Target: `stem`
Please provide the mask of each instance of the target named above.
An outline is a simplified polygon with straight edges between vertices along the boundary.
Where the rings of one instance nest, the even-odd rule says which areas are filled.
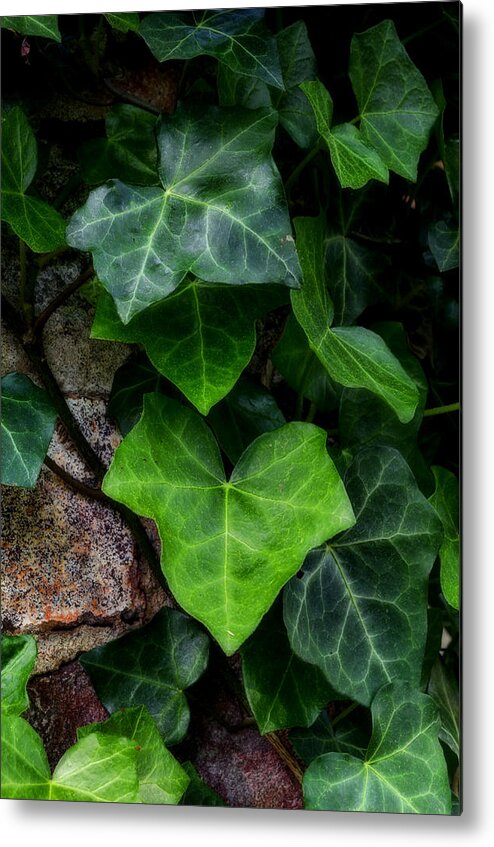
[[[303,411],[304,395],[302,389],[297,395],[295,410],[295,420],[301,420]]]
[[[54,312],[95,273],[91,264],[71,283],[62,290],[40,314],[35,320],[33,328],[34,335],[39,336],[48,320]]]
[[[416,38],[419,37],[443,23],[443,19],[441,18],[425,26],[406,37],[400,40],[404,46],[409,43]]]
[[[105,496],[100,488],[94,488],[81,482],[66,471],[47,455],[44,460],[44,464],[55,474],[63,480],[68,485],[79,493],[89,498],[100,502],[104,500]]]
[[[358,708],[359,704],[354,702],[340,712],[334,719],[331,723],[333,728],[341,721],[350,714],[357,708]]]
[[[302,172],[314,157],[320,152],[321,148],[319,144],[311,149],[300,163],[295,168],[285,182],[285,192],[288,198],[290,194],[291,190]]]
[[[430,417],[445,414],[452,412],[459,411],[460,407],[460,403],[456,402],[451,404],[424,410],[423,417]]]
[[[303,776],[303,772],[299,765],[290,752],[285,746],[279,737],[275,733],[271,732],[264,736],[268,742],[272,745],[284,763],[295,777],[300,784],[302,784]]]
[[[305,422],[310,423],[312,423],[314,419],[317,412],[317,405],[312,401],[311,401],[307,415],[305,419]]]

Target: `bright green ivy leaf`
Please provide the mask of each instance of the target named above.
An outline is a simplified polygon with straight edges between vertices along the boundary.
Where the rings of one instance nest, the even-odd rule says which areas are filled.
[[[13,636],[1,635],[1,705],[2,715],[19,715],[29,707],[29,701],[26,686],[35,664],[37,653],[37,644],[35,638],[30,635],[21,635]]]
[[[439,111],[422,75],[410,59],[397,34],[394,23],[390,20],[385,20],[365,32],[355,34],[352,39],[349,71],[360,114],[360,128],[363,140],[373,147],[387,167],[407,179],[416,181],[418,158],[425,148]]]
[[[326,140],[329,138],[333,112],[333,102],[330,94],[320,80],[316,79],[300,83],[300,88],[306,96],[311,106],[315,116],[317,129],[320,136]]]
[[[12,228],[17,235],[35,252],[41,253],[54,251],[65,244],[65,222],[59,213],[47,203],[25,193],[33,180],[37,166],[37,150],[35,136],[24,113],[19,106],[3,110],[2,119],[2,193],[1,216]]]
[[[28,376],[20,373],[9,373],[1,379],[2,403],[1,437],[0,442],[2,458],[1,471],[1,483],[29,488],[33,488],[36,483],[54,431],[57,414],[45,390],[36,386]]]
[[[372,704],[373,732],[364,761],[347,754],[329,753],[314,760],[304,774],[303,786],[305,807],[309,809],[327,810],[430,814],[451,814],[451,797],[446,764],[438,738],[439,720],[436,707],[430,697],[414,690],[407,682],[385,685],[376,695]]]
[[[320,669],[301,660],[292,651],[284,624],[280,604],[276,603],[268,612],[254,633],[241,647],[243,682],[248,702],[262,734],[294,726],[308,727],[312,724],[320,711],[333,697],[333,691]]]
[[[319,665],[336,691],[364,705],[369,705],[377,691],[384,683],[405,678],[418,687],[427,633],[427,598],[428,576],[435,560],[441,539],[441,526],[433,509],[418,489],[410,471],[400,454],[391,448],[375,447],[359,452],[345,476],[345,485],[357,519],[355,526],[322,547],[311,551],[302,568],[302,578],[292,579],[284,592],[284,617],[292,648],[304,660]]]
[[[200,55],[210,55],[220,60],[233,71],[260,79],[276,88],[284,88],[275,39],[263,22],[264,10],[260,8],[227,10],[203,10],[186,13],[176,13],[164,12],[147,15],[141,23],[140,33],[153,54],[160,62],[176,59],[190,59]]]
[[[182,767],[189,777],[190,781],[180,805],[201,806],[225,806],[226,804],[216,792],[208,785],[204,782],[191,762],[185,762]]]
[[[322,363],[309,345],[307,337],[294,315],[290,315],[286,324],[282,337],[273,352],[272,357],[273,365],[282,375],[287,383],[297,394],[301,394],[315,404],[318,410],[326,412],[337,408],[339,400],[339,387],[333,383]]]
[[[104,15],[111,27],[116,30],[126,33],[129,31],[138,32],[140,24],[139,14],[136,12],[124,13],[126,12],[120,12],[118,13],[104,13]]]
[[[182,740],[187,730],[190,716],[188,705],[183,691],[199,678],[206,668],[208,657],[208,638],[196,623],[180,612],[164,607],[150,623],[115,640],[84,654],[80,657],[81,664],[89,675],[99,697],[107,710],[111,713],[121,708],[145,704],[153,718],[165,743],[171,745]]]
[[[47,757],[40,737],[24,719],[16,716],[5,716],[2,720],[2,797],[13,799],[34,799],[103,802],[139,802],[135,744],[125,738],[111,737],[96,733],[80,740],[63,755],[51,777]]]
[[[126,325],[121,322],[111,297],[105,294],[100,298],[91,333],[91,337],[141,344],[157,370],[175,384],[200,412],[204,415],[229,392],[252,357],[256,342],[256,320],[268,305],[266,301],[250,288],[207,285],[197,279],[187,282],[162,302],[154,305],[137,315]]]
[[[168,751],[148,710],[143,706],[126,708],[113,714],[108,721],[88,725],[78,728],[78,740],[96,732],[103,735],[124,737],[133,742],[137,753],[136,760],[140,802],[146,804],[178,804],[188,786],[189,778],[184,770],[172,754]]]
[[[93,252],[95,271],[115,300],[120,318],[126,323],[137,313],[170,294],[189,272],[209,282],[233,284],[252,283],[281,283],[298,288],[300,272],[280,177],[270,156],[277,116],[269,110],[237,110],[181,104],[173,116],[162,116],[158,131],[159,171],[163,188],[128,186],[116,180],[91,192],[86,204],[73,217],[66,232],[69,245]]]
[[[334,727],[325,711],[323,711],[309,728],[299,728],[291,731],[289,737],[296,754],[307,765],[320,756],[330,752],[345,753],[363,759],[367,748],[371,732],[367,730],[367,723],[364,709],[359,709],[359,722],[354,721],[354,714],[342,719],[337,718]]]
[[[208,417],[208,421],[222,449],[234,465],[241,455],[253,440],[264,433],[274,430],[284,425],[286,421],[273,396],[264,386],[256,384],[245,378],[241,378],[229,393],[227,397],[213,408]]]
[[[428,244],[438,267],[441,272],[445,272],[458,267],[460,260],[460,238],[458,226],[447,220],[437,220],[430,226],[428,234]]]
[[[457,476],[442,467],[432,466],[435,482],[435,493],[428,499],[440,517],[444,531],[444,537],[439,552],[441,569],[440,574],[441,589],[447,602],[455,609],[460,609],[460,554],[459,531],[459,486]]]
[[[295,220],[297,246],[303,273],[304,284],[301,290],[290,294],[294,313],[305,332],[311,348],[316,354],[332,379],[342,385],[352,388],[365,388],[383,399],[396,413],[400,421],[406,422],[412,419],[418,403],[417,389],[399,362],[379,336],[364,327],[338,327],[331,329],[334,307],[326,287],[324,276],[324,220],[320,218],[299,218]]]
[[[460,729],[459,706],[459,691],[456,679],[441,659],[437,657],[431,673],[428,689],[428,693],[438,706],[441,718],[441,728],[439,736],[459,758],[460,752]]]
[[[2,16],[0,19],[0,25],[5,28],[13,30],[23,35],[39,36],[61,42],[61,37],[58,25],[58,15],[50,15],[28,16]]]
[[[228,655],[234,652],[256,627],[285,582],[296,572],[308,550],[353,522],[353,514],[342,483],[325,449],[326,433],[311,424],[292,423],[258,437],[243,454],[227,482],[218,447],[208,427],[196,413],[163,396],[147,394],[144,399],[144,412],[142,418],[118,448],[103,484],[105,493],[138,513],[155,519],[162,539],[162,567],[173,594],[184,609],[205,624]]]
[[[108,113],[105,121],[107,138],[96,138],[86,142],[79,148],[78,155],[84,180],[90,184],[98,184],[117,177],[125,182],[143,185],[159,185],[157,140],[155,132],[157,123],[157,117],[145,110],[129,104],[116,104]]]
[[[388,169],[376,151],[363,139],[362,134],[358,128],[347,123],[334,127],[328,137],[328,142],[332,163],[339,181],[342,188],[349,188],[358,189],[365,185],[371,178],[389,184],[389,173]]]

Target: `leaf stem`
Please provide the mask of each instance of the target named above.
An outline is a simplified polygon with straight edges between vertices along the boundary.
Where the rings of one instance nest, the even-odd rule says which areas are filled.
[[[311,149],[300,163],[294,169],[285,182],[285,192],[287,197],[289,196],[294,185],[297,181],[300,175],[306,167],[321,150],[321,145],[318,144]]]
[[[344,709],[333,719],[331,723],[333,728],[345,718],[354,711],[358,708],[359,704],[356,702],[352,702],[349,706]]]
[[[40,335],[46,323],[53,313],[83,285],[95,273],[91,263],[91,265],[80,273],[78,277],[58,294],[39,315],[34,322],[33,331],[36,336]]]
[[[460,407],[460,403],[456,402],[451,404],[432,408],[424,410],[423,417],[430,417],[445,414],[452,412],[459,411]]]
[[[308,412],[305,419],[305,422],[310,423],[312,423],[317,413],[317,405],[312,401],[311,400]]]

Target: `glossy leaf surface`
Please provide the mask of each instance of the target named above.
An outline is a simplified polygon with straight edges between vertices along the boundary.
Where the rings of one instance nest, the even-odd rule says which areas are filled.
[[[162,566],[170,588],[182,607],[207,626],[227,654],[232,654],[252,632],[271,605],[284,583],[295,573],[310,548],[353,523],[353,514],[342,483],[325,449],[326,433],[311,424],[292,423],[259,437],[244,452],[227,482],[216,441],[198,414],[161,395],[145,395],[143,417],[120,445],[103,483],[104,493],[157,522],[162,542]]]
[[[331,156],[332,163],[339,181],[342,188],[350,188],[357,189],[362,187],[372,178],[387,184],[389,180],[389,174],[388,169],[378,154],[364,139],[359,129],[348,123],[333,127],[327,140]]]
[[[452,673],[438,656],[431,673],[428,689],[428,693],[438,706],[441,718],[441,728],[439,736],[459,758],[460,752],[460,730],[459,697],[458,683]]]
[[[311,726],[321,709],[332,699],[332,690],[320,669],[299,659],[292,651],[283,621],[280,605],[276,603],[268,612],[254,633],[241,648],[243,680],[248,702],[262,734],[294,726]]]
[[[86,142],[79,149],[78,154],[84,180],[90,184],[98,184],[117,177],[124,182],[146,185],[159,185],[157,144],[155,131],[157,122],[156,116],[133,105],[127,104],[116,104],[109,112],[105,120],[107,137],[94,139]]]
[[[140,23],[139,14],[135,12],[125,13],[124,11],[119,13],[104,13],[105,17],[112,28],[125,33],[129,31],[138,32]]]
[[[162,302],[148,308],[125,325],[120,320],[112,300],[107,294],[100,298],[91,333],[92,337],[142,344],[149,358],[159,372],[172,381],[194,405],[204,415],[229,392],[252,357],[256,342],[255,319],[263,310],[255,291],[224,286],[207,285],[197,280],[186,283]]]
[[[166,748],[150,713],[143,705],[117,711],[107,721],[80,727],[78,731],[78,739],[84,738],[94,733],[116,737],[124,737],[132,741],[137,754],[136,759],[137,774],[139,785],[139,798],[141,803],[150,804],[178,804],[189,782],[188,776],[176,759]]]
[[[455,609],[460,609],[460,552],[459,529],[459,486],[457,477],[449,471],[436,465],[432,469],[435,481],[435,491],[429,500],[440,518],[443,526],[444,536],[439,552],[441,568],[440,574],[441,588],[447,602]]]
[[[138,312],[169,295],[189,272],[207,281],[235,285],[245,283],[282,283],[292,287],[298,287],[300,272],[280,178],[271,157],[276,115],[266,110],[205,109],[182,104],[173,116],[163,116],[158,133],[159,171],[162,187],[134,187],[115,181],[93,191],[85,205],[73,216],[67,231],[68,242],[79,249],[92,251],[97,274],[116,302],[120,318],[126,323]]]
[[[334,727],[326,712],[322,712],[310,727],[294,729],[290,734],[290,742],[299,758],[308,765],[318,757],[330,752],[345,753],[363,759],[370,739],[370,731],[367,731],[366,720],[362,714],[359,715],[360,721],[354,722],[353,715],[339,720]],[[366,712],[362,708],[361,713]]]
[[[65,222],[59,213],[47,203],[25,193],[29,187],[35,175],[37,166],[37,147],[34,134],[24,113],[20,107],[15,106],[3,110],[2,119],[2,193],[1,216],[12,228],[17,235],[35,252],[51,252],[65,244]]]
[[[58,25],[58,15],[39,15],[35,16],[29,15],[24,16],[2,16],[0,19],[0,26],[13,30],[24,35],[29,35],[38,36],[51,39],[60,43],[61,37]]]
[[[194,622],[178,611],[163,608],[149,624],[114,641],[83,654],[80,659],[106,709],[111,713],[121,708],[145,704],[154,719],[164,742],[169,745],[176,743],[182,739],[187,730],[190,715],[184,690],[197,680],[206,668],[208,657],[208,638]]]
[[[353,324],[367,306],[375,301],[381,293],[382,281],[390,264],[389,257],[374,250],[371,250],[345,233],[333,232],[325,239],[325,266],[328,289],[334,305],[334,317],[333,322],[335,326]]]
[[[437,554],[441,538],[441,526],[434,511],[418,489],[407,465],[397,452],[389,448],[375,447],[360,451],[346,474],[345,483],[357,520],[355,526],[322,547],[310,552],[303,566],[303,578],[291,580],[284,592],[284,617],[292,647],[302,659],[319,665],[337,692],[368,706],[378,689],[387,682],[405,678],[418,687],[427,632],[427,594],[428,576]]]
[[[1,449],[2,458],[1,471],[1,483],[29,488],[33,488],[36,483],[54,431],[57,414],[45,390],[38,387],[26,375],[19,373],[9,373],[1,380],[2,394]]]
[[[1,728],[1,755],[2,759],[1,778],[1,798],[20,799],[49,799],[49,790],[50,770],[47,757],[40,737],[26,720],[14,714],[2,715]]]
[[[350,65],[350,77],[357,100],[360,116],[360,128],[363,140],[375,149],[386,166],[407,179],[416,181],[418,158],[427,145],[430,132],[439,113],[438,109],[422,75],[412,62],[398,37],[394,23],[390,20],[385,20],[365,32],[354,35],[351,46]]]
[[[2,715],[20,715],[30,706],[26,688],[28,680],[34,668],[37,652],[37,646],[35,638],[30,635],[23,635],[13,636],[1,635],[1,657],[2,661],[1,676],[1,705]]]
[[[440,271],[445,272],[458,267],[460,260],[460,239],[458,226],[447,220],[440,220],[433,223],[429,229],[428,238],[429,247]]]
[[[157,13],[146,16],[140,25],[140,33],[159,62],[175,59],[190,59],[200,55],[209,55],[221,60],[233,71],[258,78],[277,88],[283,88],[283,82],[275,38],[263,23],[264,9],[204,10],[189,13]]]
[[[305,332],[311,347],[333,380],[347,387],[365,388],[382,398],[395,412],[402,422],[410,421],[416,410],[418,399],[417,389],[400,364],[380,337],[363,327],[342,327],[330,328],[334,313],[334,308],[325,284],[323,250],[324,226],[321,218],[298,218],[295,222],[297,245],[303,272],[304,286],[299,292],[292,292],[291,297],[294,314]]]
[[[436,706],[429,696],[416,691],[407,683],[385,685],[377,694],[372,704],[373,732],[364,761],[347,754],[331,753],[322,756],[313,761],[304,775],[303,788],[306,809],[414,813],[419,814],[451,814],[451,798],[446,763],[437,737],[439,722]]]

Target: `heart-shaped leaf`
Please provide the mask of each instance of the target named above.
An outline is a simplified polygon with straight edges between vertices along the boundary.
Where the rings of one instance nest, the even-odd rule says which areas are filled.
[[[445,759],[437,736],[440,722],[434,702],[426,695],[414,690],[407,682],[385,685],[376,695],[372,704],[373,732],[364,761],[347,754],[331,753],[321,756],[311,763],[304,775],[303,784],[305,807],[309,809],[352,811],[395,812],[425,814],[451,814],[451,795]]]
[[[418,489],[409,468],[398,452],[390,448],[375,447],[359,452],[345,476],[345,483],[357,520],[356,525],[325,546],[311,552],[303,565],[303,578],[289,581],[284,594],[284,616],[292,648],[304,660],[317,664],[325,673],[332,686],[343,695],[368,706],[382,684],[398,679],[407,679],[419,686],[427,629],[427,594],[428,576],[436,557],[442,535],[440,523],[433,509]]]
[[[281,605],[277,602],[268,612],[255,632],[241,648],[244,687],[250,707],[262,734],[293,726],[310,726],[322,708],[332,699],[333,691],[319,668],[302,661],[292,651],[283,621]]]
[[[438,706],[441,718],[441,728],[439,736],[459,758],[460,755],[460,728],[459,705],[459,695],[458,684],[454,676],[441,659],[437,657],[431,672],[428,688],[428,693]]]
[[[304,285],[300,291],[290,293],[294,314],[305,332],[311,348],[316,354],[329,374],[337,382],[350,388],[365,388],[383,399],[396,413],[401,422],[406,422],[412,419],[418,403],[417,389],[399,362],[379,336],[363,327],[340,327],[330,329],[334,313],[333,304],[326,288],[324,276],[324,240],[325,228],[323,218],[298,218],[295,222],[297,245],[303,273]]]
[[[65,222],[59,213],[47,203],[25,193],[33,180],[37,165],[37,152],[35,136],[21,107],[15,106],[2,111],[2,193],[1,216],[12,228],[17,235],[35,252],[51,252],[65,244]]]
[[[107,710],[111,713],[121,708],[145,704],[153,718],[165,743],[171,745],[182,740],[187,730],[190,715],[188,705],[183,691],[199,678],[206,668],[208,657],[208,638],[196,623],[178,611],[163,608],[148,625],[84,654],[79,659],[89,675],[99,697]]]
[[[253,631],[285,582],[295,573],[311,547],[353,523],[354,517],[343,485],[325,449],[326,433],[311,424],[292,423],[258,437],[244,452],[227,482],[217,444],[207,426],[195,412],[156,393],[145,396],[143,417],[118,448],[103,484],[104,493],[157,522],[162,542],[162,566],[170,588],[182,607],[208,627],[227,654],[232,654]]]
[[[144,185],[159,185],[158,168],[158,154],[155,130],[157,122],[156,116],[131,104],[118,104],[112,107],[105,120],[107,139],[97,138],[86,142],[79,148],[78,155],[84,180],[90,184],[98,184],[117,177],[126,182]]]
[[[2,715],[19,715],[28,708],[29,704],[26,686],[35,664],[37,653],[37,646],[35,638],[30,635],[7,636],[2,634],[1,641],[1,656],[2,660],[1,677],[1,703]]]
[[[250,288],[206,285],[197,279],[187,282],[165,300],[136,315],[127,326],[121,322],[111,298],[107,294],[100,297],[91,333],[92,337],[142,344],[149,358],[159,372],[172,381],[194,405],[204,415],[230,391],[254,353],[256,338],[255,320],[267,307]]]
[[[360,128],[363,140],[373,147],[387,167],[407,179],[416,181],[418,159],[425,147],[439,111],[422,75],[410,59],[397,34],[394,23],[390,20],[385,20],[365,32],[356,34],[352,39],[349,71],[360,114]]]
[[[123,737],[132,741],[137,753],[136,761],[139,786],[139,799],[142,804],[178,804],[189,783],[187,774],[172,754],[167,750],[148,710],[143,705],[131,708],[126,708],[113,714],[108,721],[82,726],[77,731],[78,739],[97,733],[104,736]]]
[[[46,392],[34,384],[29,377],[20,373],[10,373],[1,379],[2,396],[1,445],[2,462],[1,469],[1,483],[29,488],[33,488],[36,483],[54,431],[57,414]]]
[[[173,116],[162,116],[158,134],[159,172],[163,188],[128,186],[117,181],[92,191],[86,204],[73,217],[66,232],[69,244],[79,249],[92,251],[97,274],[116,302],[120,318],[126,323],[137,313],[171,293],[189,272],[206,281],[231,284],[252,283],[281,283],[298,288],[300,272],[280,177],[270,156],[277,116],[270,110],[243,110],[200,107],[182,104]]]
[[[457,477],[449,471],[441,467],[433,466],[432,470],[435,480],[435,490],[429,500],[439,516],[443,525],[444,535],[439,552],[441,569],[440,574],[441,589],[447,602],[455,609],[460,609],[460,554],[459,531],[459,486]]]
[[[33,16],[27,15],[25,16],[2,16],[0,19],[0,25],[6,28],[25,35],[39,36],[61,42],[61,37],[58,25],[58,15],[45,15]]]
[[[283,88],[283,81],[274,37],[263,23],[264,9],[204,10],[188,13],[157,13],[146,16],[140,25],[140,33],[159,62],[175,59],[189,59],[201,55],[209,55],[219,59],[231,70],[249,76],[253,76],[277,88]]]

